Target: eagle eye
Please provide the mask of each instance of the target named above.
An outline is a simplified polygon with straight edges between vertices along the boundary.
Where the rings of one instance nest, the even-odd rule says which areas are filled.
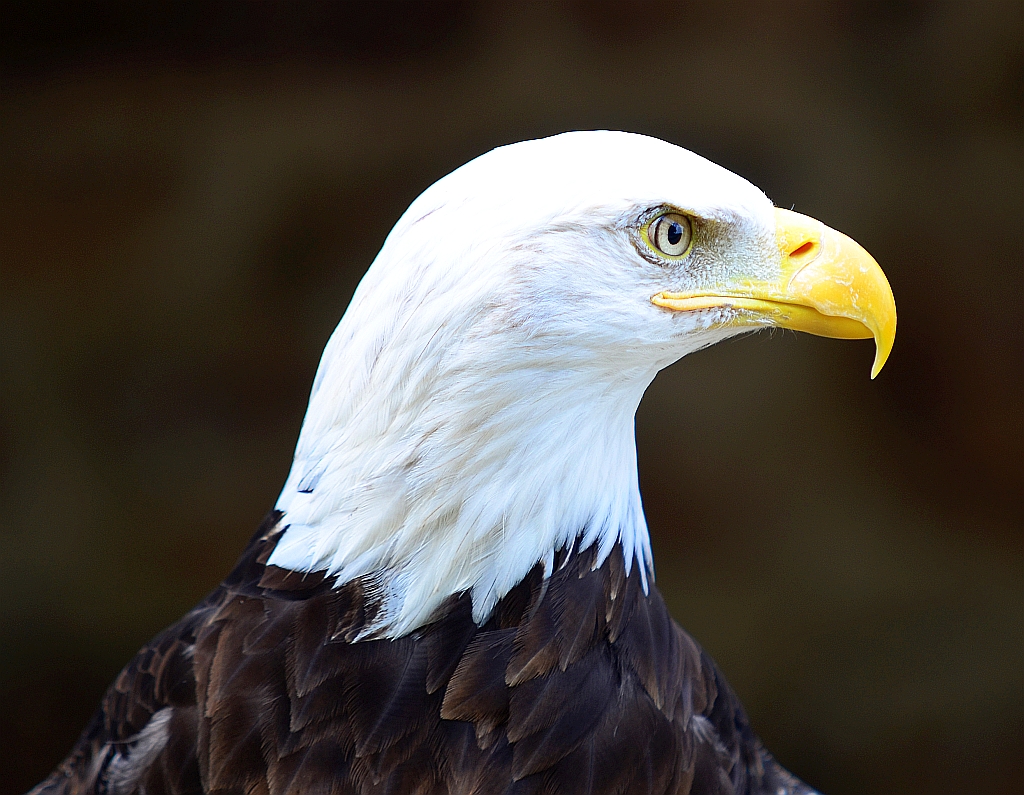
[[[692,238],[691,220],[682,214],[669,212],[659,215],[652,219],[645,228],[647,242],[661,255],[672,258],[678,258],[684,256],[688,252]]]

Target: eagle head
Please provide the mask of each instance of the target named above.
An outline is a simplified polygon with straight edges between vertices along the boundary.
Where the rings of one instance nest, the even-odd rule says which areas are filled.
[[[281,537],[268,563],[292,570],[328,573],[339,585],[358,579],[380,602],[369,636],[399,637],[427,623],[447,597],[469,591],[478,623],[538,562],[550,571],[557,549],[597,545],[597,566],[620,544],[628,571],[635,564],[645,584],[654,571],[637,478],[633,415],[656,372],[689,353],[734,335],[766,327],[783,327],[831,337],[876,339],[875,376],[894,343],[896,316],[892,294],[880,267],[857,243],[811,218],[778,208],[750,182],[688,151],[654,138],[619,132],[591,130],[514,144],[485,153],[437,182],[416,199],[391,230],[324,351],[289,476],[279,499]]]

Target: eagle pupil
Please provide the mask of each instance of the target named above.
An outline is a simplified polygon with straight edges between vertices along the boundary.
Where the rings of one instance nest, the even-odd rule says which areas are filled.
[[[678,244],[682,238],[683,234],[682,226],[677,222],[672,222],[669,227],[667,234],[667,237],[670,244],[674,246]]]

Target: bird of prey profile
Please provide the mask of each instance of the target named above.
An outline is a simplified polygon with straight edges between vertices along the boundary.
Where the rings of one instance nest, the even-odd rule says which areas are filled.
[[[633,415],[657,371],[699,349],[748,330],[777,326],[838,338],[875,338],[877,374],[893,343],[896,319],[893,297],[880,267],[856,242],[810,218],[781,209],[747,181],[682,148],[636,134],[592,130],[514,144],[486,153],[437,182],[416,199],[392,229],[323,352],[289,475],[279,499],[224,582],[186,616],[152,640],[119,674],[69,756],[33,793],[133,795],[578,795],[801,795],[814,792],[776,762],[756,737],[737,698],[710,657],[672,620],[655,585],[651,548],[638,485]]]

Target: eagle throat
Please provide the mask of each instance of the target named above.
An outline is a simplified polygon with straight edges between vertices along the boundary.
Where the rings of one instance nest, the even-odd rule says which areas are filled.
[[[276,508],[281,512],[282,535],[268,563],[286,570],[323,573],[340,586],[358,580],[368,586],[381,606],[361,637],[400,637],[426,624],[448,597],[468,592],[472,600],[474,621],[483,625],[497,603],[538,564],[550,576],[557,552],[573,547],[596,550],[596,565],[602,565],[618,544],[628,573],[636,563],[645,592],[653,565],[648,532],[639,490],[633,420],[637,405],[650,378],[644,375],[608,380],[614,386],[589,395],[576,378],[544,378],[527,392],[498,383],[461,383],[457,394],[435,394],[412,410],[397,412],[397,419],[377,434],[349,424],[331,428],[305,456],[301,437],[296,460]]]

